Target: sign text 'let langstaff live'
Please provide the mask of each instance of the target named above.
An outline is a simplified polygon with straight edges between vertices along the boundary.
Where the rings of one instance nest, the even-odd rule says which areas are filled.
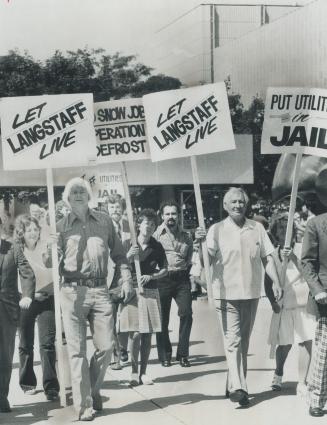
[[[41,118],[42,109],[47,105],[46,101],[27,110],[25,116],[15,115],[13,122],[12,127],[16,132],[6,139],[13,153],[15,154],[27,149],[34,144],[45,141],[42,145],[39,155],[39,159],[43,159],[67,147],[76,142],[75,135],[77,129],[70,129],[71,127],[85,119],[86,108],[83,102],[81,101],[68,107],[64,110],[51,115],[45,118]],[[23,125],[28,125],[25,129],[19,130]]]
[[[150,149],[152,162],[182,157],[193,156],[235,149],[235,145],[230,116],[225,84],[222,82],[178,90],[174,90],[150,94],[143,97]]]
[[[2,98],[0,104],[0,112],[2,132],[2,144],[4,164],[5,169],[33,169],[58,168],[70,166],[87,165],[96,159],[96,146],[93,122],[93,96],[89,94],[80,94],[68,95],[59,95],[33,96]]]
[[[184,113],[181,111],[183,103],[186,101],[186,97],[180,100],[168,108],[167,114],[164,118],[162,112],[159,116],[157,124],[157,128],[160,129],[161,137],[153,136],[153,138],[161,150],[165,149],[170,144],[175,142],[182,137],[186,136],[185,147],[188,150],[193,144],[197,143],[201,140],[205,139],[206,134],[210,135],[217,130],[216,116],[215,113],[219,111],[217,106],[218,102],[214,95],[209,96],[209,97],[193,107],[188,111]],[[191,133],[195,128],[196,130],[194,134]]]

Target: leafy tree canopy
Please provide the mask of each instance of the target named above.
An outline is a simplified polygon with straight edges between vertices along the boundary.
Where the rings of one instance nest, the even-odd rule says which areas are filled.
[[[86,48],[64,53],[58,50],[44,62],[34,60],[26,51],[21,54],[18,50],[10,51],[7,55],[0,57],[0,97],[48,94],[57,94],[87,92],[93,92],[95,102],[121,98],[141,96],[150,92],[180,88],[181,83],[178,79],[162,75],[152,75],[152,68],[138,62],[135,55],[123,55],[119,52],[109,55],[102,49],[92,49]]]
[[[253,158],[254,180],[254,184],[249,188],[253,199],[262,199],[271,200],[271,191],[274,174],[280,155],[261,155],[261,136],[264,117],[264,101],[258,96],[253,97],[252,102],[246,110],[241,100],[241,95],[232,92],[231,80],[228,76],[225,82],[227,90],[233,128],[234,133],[239,134],[252,134],[253,140]]]
[[[89,92],[93,93],[95,102],[128,97],[140,97],[148,93],[181,88],[181,83],[178,79],[160,74],[152,75],[153,69],[137,61],[136,55],[122,55],[121,53],[107,54],[104,49],[92,49],[86,48],[64,52],[57,50],[53,55],[43,62],[35,60],[27,51],[21,53],[17,50],[9,51],[7,55],[0,57],[0,97]],[[42,201],[46,188],[40,189],[0,188],[0,200],[4,200],[6,210],[11,200],[16,197],[23,202],[34,200]]]
[[[28,52],[21,53],[17,50],[9,51],[7,55],[0,57],[0,97],[87,92],[93,93],[95,101],[103,101],[128,97],[140,97],[148,93],[181,88],[181,83],[178,79],[160,74],[152,75],[152,68],[138,62],[135,55],[123,55],[118,52],[109,55],[102,49],[90,49],[86,47],[75,51],[62,52],[58,50],[44,62],[34,60]],[[231,117],[234,133],[247,134],[253,134],[254,164],[254,174],[255,184],[251,189],[258,197],[269,198],[271,193],[271,185],[275,169],[279,156],[267,155],[260,155],[260,147],[262,126],[264,115],[264,101],[256,96],[248,109],[245,109],[241,99],[241,95],[233,93],[231,87],[231,81],[228,76],[226,80]],[[9,191],[4,187],[0,192],[0,199],[4,199],[5,203],[10,202],[11,197],[18,195],[17,190]],[[27,194],[25,192],[20,196],[25,199]],[[35,196],[32,189],[29,196]]]

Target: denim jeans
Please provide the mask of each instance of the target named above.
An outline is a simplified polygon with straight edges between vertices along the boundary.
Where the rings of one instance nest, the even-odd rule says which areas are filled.
[[[114,320],[112,306],[109,300],[108,289],[106,285],[101,287],[91,288],[80,286],[76,286],[63,285],[60,292],[63,320],[66,337],[71,371],[73,398],[74,407],[79,415],[87,408],[92,406],[92,396],[99,394],[112,353],[114,342]],[[87,357],[87,320],[89,323],[95,349],[89,365]]]
[[[178,307],[178,314],[180,318],[179,334],[179,338],[176,356],[177,359],[184,357],[188,357],[189,353],[189,342],[192,324],[192,303],[190,282],[183,280],[180,281],[164,278],[158,284],[162,315],[162,332],[156,334],[158,357],[160,361],[170,360],[172,356],[172,347],[169,336],[169,323],[171,304],[173,297]]]
[[[50,296],[42,301],[34,300],[28,309],[21,309],[19,328],[20,333],[19,352],[20,365],[19,378],[19,382],[22,389],[36,388],[37,382],[33,367],[34,355],[34,334],[35,322],[37,318],[39,336],[40,354],[41,363],[43,375],[43,386],[45,393],[53,389],[59,391],[59,383],[57,377],[55,365],[56,365],[55,336],[56,334],[55,323],[54,297]]]
[[[259,299],[247,299],[245,300],[215,300],[216,304],[216,309],[218,313],[223,332],[225,352],[228,369],[226,388],[229,392],[241,389],[248,392],[246,381],[247,369],[247,357],[250,339],[256,315]]]

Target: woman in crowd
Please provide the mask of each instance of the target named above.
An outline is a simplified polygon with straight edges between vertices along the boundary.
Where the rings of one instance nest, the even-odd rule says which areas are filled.
[[[141,282],[143,289],[143,294],[138,293],[128,305],[121,305],[118,322],[118,332],[130,332],[132,373],[130,380],[130,385],[135,386],[141,384],[153,384],[152,380],[146,373],[147,366],[151,348],[151,337],[153,333],[161,331],[161,311],[159,294],[156,281],[167,274],[167,262],[165,253],[162,245],[153,238],[152,235],[156,228],[157,222],[157,217],[155,211],[151,209],[145,209],[140,212],[137,220],[138,230],[137,245],[130,247],[127,253],[128,261],[133,262],[135,255],[139,256],[141,271]],[[134,277],[135,287],[137,287],[136,277],[134,268]],[[138,363],[140,353],[140,370]]]
[[[297,394],[301,396],[306,396],[306,380],[310,364],[312,341],[314,335],[315,325],[315,317],[307,312],[307,306],[309,291],[307,284],[302,275],[300,261],[295,254],[292,249],[283,249],[285,241],[287,218],[287,214],[276,218],[271,228],[271,232],[278,244],[273,254],[273,258],[281,281],[282,283],[282,269],[283,259],[287,257],[287,266],[284,286],[283,287],[283,298],[277,303],[274,298],[266,276],[265,286],[267,295],[272,305],[273,313],[270,329],[269,342],[271,345],[271,354],[276,356],[276,367],[272,383],[272,389],[277,391],[281,390],[285,362],[291,348],[294,343],[298,343],[299,347],[298,372],[299,376],[298,379]],[[295,241],[295,231],[293,231],[293,246]]]
[[[45,267],[42,258],[48,248],[45,241],[40,239],[41,233],[41,228],[37,219],[29,215],[25,214],[17,217],[15,225],[14,238],[16,242],[21,244],[24,251],[25,256],[34,272],[36,280],[35,298],[32,302],[29,308],[21,311],[19,328],[20,328],[19,356],[20,362],[19,381],[20,385],[24,392],[31,395],[35,393],[37,382],[33,367],[34,355],[34,334],[35,322],[37,318],[40,350],[40,356],[43,374],[43,386],[47,400],[54,400],[58,398],[59,386],[55,366],[56,361],[55,342],[55,320],[52,270]]]

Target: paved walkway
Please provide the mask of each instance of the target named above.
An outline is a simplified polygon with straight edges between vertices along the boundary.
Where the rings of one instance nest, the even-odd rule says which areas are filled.
[[[251,397],[251,408],[241,409],[224,397],[226,364],[223,349],[221,335],[218,329],[215,311],[208,304],[207,300],[200,299],[193,303],[194,315],[194,323],[191,338],[191,368],[181,368],[177,362],[170,368],[163,368],[156,360],[156,349],[152,350],[148,372],[155,380],[155,385],[130,388],[127,381],[130,373],[129,365],[120,371],[108,370],[102,393],[105,401],[103,412],[92,422],[96,425],[108,424],[115,425],[164,425],[243,424],[276,425],[325,423],[326,418],[309,418],[307,404],[295,395],[297,375],[296,365],[297,359],[297,348],[291,351],[286,366],[283,392],[278,393],[272,392],[270,386],[274,366],[274,362],[269,359],[269,348],[266,343],[271,313],[266,299],[261,300],[250,346],[248,384]],[[10,414],[0,414],[0,424],[22,424],[26,425],[39,424],[69,424],[76,421],[72,407],[60,408],[58,402],[47,402],[41,389],[35,396],[26,396],[18,386],[18,365],[16,356],[9,398],[13,408]],[[40,365],[36,349],[36,372],[40,377]],[[172,323],[177,325],[176,310],[172,309]],[[176,341],[176,332],[172,332],[172,341]],[[90,340],[89,346],[91,354],[92,344]]]

